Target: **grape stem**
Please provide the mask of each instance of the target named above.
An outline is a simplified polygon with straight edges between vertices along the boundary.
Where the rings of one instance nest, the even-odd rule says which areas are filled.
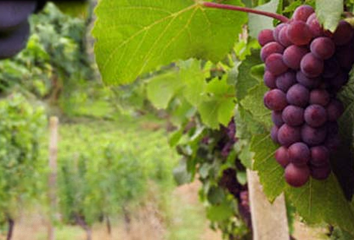
[[[289,20],[288,18],[282,15],[254,9],[249,8],[245,7],[241,7],[232,5],[222,4],[210,2],[203,2],[203,6],[209,8],[213,8],[229,10],[236,11],[251,13],[265,16],[273,18],[285,23],[286,22],[290,21]]]

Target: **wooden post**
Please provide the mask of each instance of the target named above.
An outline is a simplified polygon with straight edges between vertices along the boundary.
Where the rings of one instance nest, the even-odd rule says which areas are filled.
[[[249,191],[251,214],[252,214],[253,240],[289,240],[290,238],[287,217],[286,212],[285,199],[283,194],[280,196],[271,204],[266,197],[262,190],[262,187],[259,181],[259,178],[257,173],[251,170],[247,170],[248,185]]]
[[[55,228],[52,222],[54,218],[56,221],[57,207],[57,166],[58,144],[58,125],[59,121],[57,117],[51,117],[49,125],[50,136],[49,141],[49,166],[50,172],[48,181],[49,187],[49,192],[48,192],[50,208],[49,213],[50,211],[50,217],[48,227],[48,240],[55,240]]]

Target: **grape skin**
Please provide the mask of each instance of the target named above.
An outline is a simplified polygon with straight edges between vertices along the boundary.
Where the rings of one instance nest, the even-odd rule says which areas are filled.
[[[278,163],[283,167],[285,168],[289,163],[288,149],[286,147],[282,146],[279,148],[278,148],[275,154],[275,158]]]
[[[273,126],[271,132],[271,137],[273,141],[273,142],[278,143],[278,132],[279,128],[277,126]]]
[[[284,123],[282,116],[282,112],[280,111],[272,111],[272,120],[274,124],[278,127],[281,127]]]
[[[264,82],[267,87],[271,89],[277,88],[276,87],[276,76],[271,73],[272,72],[266,71],[265,70],[264,77]]]
[[[262,48],[261,53],[261,57],[262,61],[266,61],[266,60],[271,54],[276,53],[280,53],[280,54],[284,52],[284,47],[278,43],[276,42],[272,42],[267,44]]]
[[[308,44],[311,40],[312,36],[312,34],[309,28],[305,22],[301,21],[292,21],[289,25],[288,29],[287,30],[287,34],[290,41],[294,44],[300,46]]]
[[[314,37],[318,37],[323,35],[323,30],[317,18],[315,13],[312,13],[307,20],[307,25],[308,25],[311,32],[313,36]]]
[[[312,53],[307,53],[302,59],[300,65],[301,70],[304,74],[304,75],[308,77],[313,78],[320,76],[323,71],[324,65],[324,61],[318,58]]]
[[[278,40],[284,47],[288,47],[288,46],[292,45],[292,43],[289,39],[287,35],[287,31],[288,25],[285,25],[280,31],[278,36]]]
[[[301,139],[301,132],[300,128],[296,127],[292,127],[286,124],[285,124],[281,126],[278,131],[278,142],[282,145],[287,147],[296,142],[299,142]]]
[[[310,171],[308,167],[306,166],[300,167],[293,165],[295,164],[290,163],[285,169],[285,179],[288,184],[293,187],[300,187],[304,185],[308,182],[310,175]]]
[[[295,84],[296,82],[296,76],[294,72],[288,71],[284,73],[276,78],[276,87],[284,92],[287,92],[289,88]]]
[[[262,47],[266,45],[266,44],[274,41],[273,32],[273,31],[269,29],[265,29],[261,31],[258,36],[258,41]]]
[[[320,180],[324,180],[328,178],[331,172],[331,169],[329,165],[328,166],[326,165],[327,166],[317,167],[315,166],[311,168],[311,176],[315,179]]]
[[[326,127],[314,128],[306,124],[304,124],[301,129],[301,135],[302,141],[309,145],[309,146],[313,146],[321,144],[326,140],[327,130],[327,128]]]
[[[306,22],[310,16],[314,13],[314,9],[311,6],[307,5],[302,5],[295,10],[293,16],[291,17],[295,20]]]
[[[313,40],[310,46],[311,51],[316,57],[324,60],[327,59],[331,58],[335,52],[335,46],[333,42],[330,38],[326,37],[320,37]]]
[[[36,7],[37,3],[38,2],[33,0],[30,0],[26,1],[0,1],[0,31],[3,32],[8,32],[13,30],[20,25],[22,25],[27,19],[30,15],[32,13],[33,13]]]
[[[344,107],[342,103],[338,100],[337,99],[333,99],[328,105],[326,111],[327,109],[327,114],[329,122],[330,121],[335,121],[339,119],[343,113],[344,111]]]
[[[327,113],[325,108],[320,105],[314,104],[309,106],[305,109],[304,116],[305,121],[309,126],[314,127],[319,127],[323,125],[327,120]]]
[[[277,89],[274,89],[267,92],[264,97],[264,104],[268,109],[276,111],[280,111],[284,109],[287,105],[286,96],[282,91]]]
[[[282,28],[287,24],[284,23],[279,24],[274,30],[273,33],[273,37],[276,42],[280,41],[279,40],[279,34]]]
[[[338,25],[333,35],[333,40],[336,45],[341,46],[347,44],[352,38],[354,33],[352,28],[350,24],[347,22],[343,20],[341,20]]]
[[[301,107],[305,107],[308,103],[310,95],[309,90],[303,86],[299,84],[295,84],[289,89],[286,95],[287,102],[290,104]]]
[[[336,58],[332,58],[327,60],[324,62],[324,70],[322,74],[323,77],[326,78],[331,78],[335,76],[339,73],[340,69],[340,66]]]
[[[300,71],[298,71],[296,75],[296,78],[299,83],[305,87],[309,89],[311,89],[319,87],[321,80],[320,78],[310,78],[306,76]]]
[[[310,150],[307,145],[301,142],[298,142],[293,144],[289,147],[288,152],[290,162],[297,166],[305,166],[310,160],[311,155]]]
[[[290,105],[284,109],[282,114],[282,118],[286,124],[287,124],[294,127],[302,125],[304,122],[304,109],[296,106]]]
[[[308,51],[306,48],[294,45],[290,45],[292,46],[287,47],[284,52],[283,55],[283,59],[285,64],[290,68],[296,70],[300,69],[300,63],[302,59],[308,52]]]
[[[288,68],[283,61],[282,55],[278,53],[274,53],[267,57],[265,64],[267,69],[267,70],[274,74],[275,75],[279,75],[286,72],[288,69]]]
[[[319,167],[324,166],[329,164],[329,153],[328,149],[324,146],[315,146],[310,149],[311,153],[310,163],[311,165]]]
[[[310,92],[310,98],[309,103],[311,104],[315,104],[322,105],[320,106],[326,107],[330,101],[330,95],[327,90],[323,89],[315,89]]]

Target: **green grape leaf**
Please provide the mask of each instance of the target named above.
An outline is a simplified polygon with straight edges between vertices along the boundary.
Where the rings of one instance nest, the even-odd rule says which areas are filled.
[[[256,121],[261,123],[265,125],[267,127],[266,128],[270,129],[273,124],[271,120],[271,111],[266,108],[263,104],[263,98],[266,91],[268,90],[266,86],[262,82],[250,89],[250,90],[248,94],[241,102],[241,103],[245,110],[248,110]]]
[[[275,152],[278,146],[274,144],[270,137],[269,133],[264,134],[256,135],[252,138],[251,145],[251,151],[255,153],[254,158],[253,169],[257,171],[260,178],[260,181],[263,187],[263,191],[267,196],[270,201],[274,201],[276,197],[280,195],[284,191],[285,183],[283,175],[284,170],[276,161],[274,157]]]
[[[230,82],[236,82],[236,96],[239,102],[240,101],[247,95],[249,90],[253,87],[260,82],[260,81],[257,76],[252,68],[257,65],[262,63],[259,51],[253,51],[251,55],[247,57],[245,61],[244,61],[238,66],[237,67],[236,65],[237,69],[232,69],[231,73],[233,73],[228,77],[231,78],[236,78],[236,80]]]
[[[190,182],[192,178],[191,174],[187,169],[187,162],[185,159],[181,159],[178,166],[175,169],[174,167],[173,174],[174,178],[177,184],[178,185],[182,185]]]
[[[200,0],[181,0],[177,1],[163,0],[123,0],[119,1],[101,0],[96,9],[97,20],[92,33],[96,39],[95,50],[97,62],[104,81],[108,84],[126,84],[132,82],[140,75],[154,70],[158,67],[179,59],[185,60],[192,57],[211,60],[216,62],[222,59],[232,48],[238,35],[247,19],[247,14],[238,12],[226,11],[218,9],[204,8]]]
[[[233,216],[234,214],[234,210],[232,206],[230,206],[230,204],[226,202],[221,203],[223,204],[209,206],[207,210],[207,217],[212,221],[216,221],[218,222],[223,221]]]
[[[218,78],[216,78],[209,82],[206,88],[207,100],[203,101],[198,107],[198,110],[201,116],[203,123],[210,127],[214,129],[218,129],[220,123],[226,126],[229,122],[234,114],[235,100],[234,96],[235,94],[233,86],[227,84],[227,77],[224,76],[220,81]]]
[[[273,23],[274,21],[272,18],[259,15],[255,14],[249,14],[249,25],[248,23],[249,29],[249,33],[251,37],[256,38],[257,38],[260,31],[264,29],[273,29],[274,27]],[[279,0],[271,0],[271,1],[263,5],[256,7],[257,10],[260,10],[268,12],[276,13],[279,5]]]
[[[316,14],[319,20],[323,25],[325,29],[328,29],[333,32],[335,30],[343,12],[343,0],[316,0]]]
[[[173,97],[182,87],[182,83],[178,77],[178,74],[174,71],[163,74],[159,75],[158,75],[150,79],[147,83],[147,96],[148,98],[154,106],[158,109],[166,109],[169,103]]]

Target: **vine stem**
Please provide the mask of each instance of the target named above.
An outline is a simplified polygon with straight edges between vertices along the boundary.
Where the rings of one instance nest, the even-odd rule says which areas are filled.
[[[203,6],[209,8],[225,9],[228,10],[244,12],[256,14],[265,16],[273,18],[285,23],[289,21],[290,20],[286,17],[282,15],[254,9],[249,8],[245,7],[241,7],[232,5],[222,4],[210,2],[203,2]]]

